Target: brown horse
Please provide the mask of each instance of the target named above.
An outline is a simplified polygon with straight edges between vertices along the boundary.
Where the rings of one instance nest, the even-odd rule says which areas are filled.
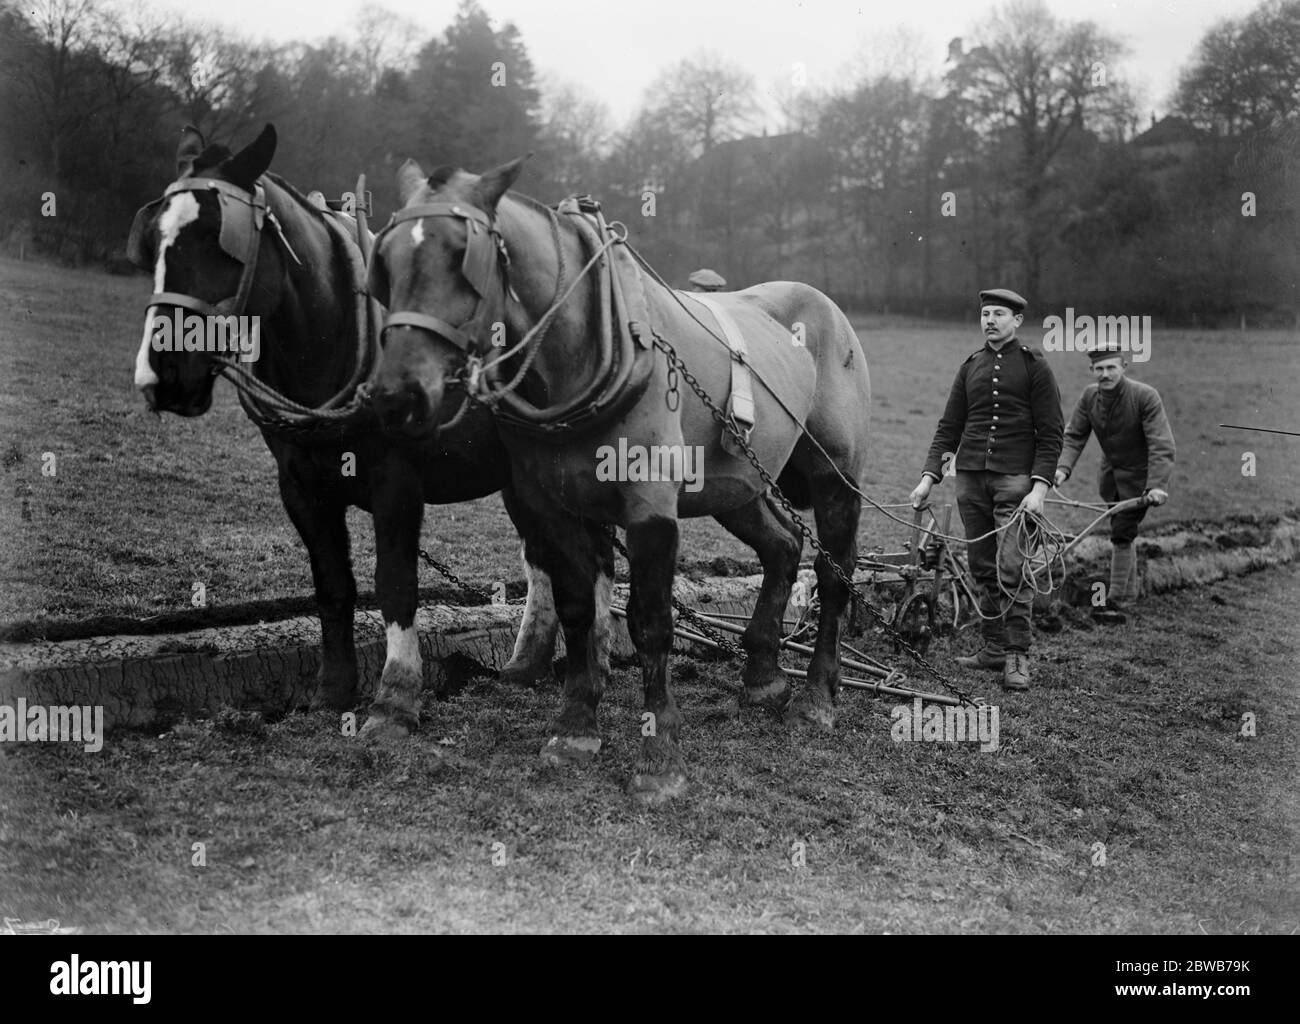
[[[457,390],[473,390],[496,407],[519,498],[564,546],[548,565],[569,655],[564,703],[542,756],[560,761],[588,758],[600,745],[596,711],[608,670],[602,620],[612,586],[610,549],[600,524],[625,527],[630,564],[629,627],[641,660],[645,697],[641,749],[629,789],[646,803],[669,798],[685,790],[686,773],[679,745],[681,718],[670,688],[671,590],[678,549],[678,518],[710,515],[757,551],[764,569],[763,585],[743,641],[747,653],[742,704],[785,712],[787,720],[831,727],[839,681],[838,640],[849,593],[823,557],[816,564],[821,600],[820,629],[805,688],[796,699],[776,663],[780,622],[797,570],[803,537],[700,399],[670,369],[660,341],[670,344],[707,393],[721,401],[732,387],[733,356],[714,324],[731,319],[749,352],[753,407],[752,450],[796,506],[813,508],[819,540],[846,575],[853,570],[860,505],[856,488],[866,456],[870,387],[865,355],[846,316],[820,292],[799,283],[775,282],[710,297],[717,306],[706,306],[651,279],[581,208],[554,211],[508,191],[523,164],[519,159],[478,176],[443,168],[430,179],[410,160],[397,173],[403,208],[377,240],[371,279],[392,310],[373,390],[376,409],[416,438],[464,411]],[[624,394],[601,397],[593,381],[608,364],[611,346],[625,352]],[[602,327],[612,306],[625,311],[636,338],[619,346]],[[606,261],[621,269],[610,277],[575,277],[575,270],[593,261],[597,247],[608,247]],[[570,425],[545,423],[547,409],[575,409]]]
[[[222,146],[206,146],[197,130],[186,129],[177,154],[177,178],[164,197],[137,213],[127,248],[132,261],[155,276],[134,378],[151,409],[189,417],[201,415],[211,406],[216,367],[208,351],[175,351],[159,333],[155,313],[170,320],[174,313],[259,317],[260,352],[251,364],[256,378],[302,405],[316,409],[369,372],[363,339],[368,317],[381,315],[362,294],[361,258],[355,237],[286,182],[268,171],[277,137],[269,124],[255,141],[235,155]],[[521,683],[548,675],[557,626],[548,578],[537,566],[544,543],[511,495],[505,453],[490,414],[478,409],[454,428],[417,445],[384,437],[372,415],[313,439],[258,422],[276,463],[283,504],[308,549],[322,629],[322,660],[313,704],[342,709],[354,705],[357,680],[353,617],[356,597],[345,512],[353,504],[373,513],[377,549],[376,590],[387,629],[388,651],[380,689],[410,694],[400,707],[378,708],[370,734],[382,725],[403,735],[417,725],[421,665],[414,619],[418,594],[417,553],[424,505],[460,502],[500,491],[523,539],[530,594],[514,656],[502,675]]]

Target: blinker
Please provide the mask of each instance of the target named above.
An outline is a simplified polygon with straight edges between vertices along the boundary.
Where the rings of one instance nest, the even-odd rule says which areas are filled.
[[[186,178],[169,185],[164,197],[182,191],[216,191],[219,202],[220,226],[219,245],[223,252],[242,263],[246,261],[252,245],[254,234],[260,234],[267,211],[265,192],[260,184],[255,184],[252,196],[237,186],[215,179],[198,179]],[[251,210],[251,216],[244,215],[244,207]]]
[[[385,227],[375,238],[372,247],[372,260],[367,275],[367,287],[373,299],[386,306],[390,304],[390,288],[387,274],[379,255],[384,237],[400,223],[427,217],[448,216],[463,219],[466,225],[467,239],[461,266],[462,274],[481,300],[486,299],[493,283],[493,271],[497,263],[508,264],[508,256],[504,241],[492,225],[486,213],[475,208],[459,204],[429,203],[405,208],[394,213]],[[464,332],[438,320],[438,332],[468,353],[470,339]],[[434,327],[414,322],[420,314],[396,314],[389,317],[389,324]],[[477,323],[483,312],[479,309],[469,323]]]

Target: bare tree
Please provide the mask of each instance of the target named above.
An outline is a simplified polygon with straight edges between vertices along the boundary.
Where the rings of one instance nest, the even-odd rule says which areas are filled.
[[[1117,72],[1124,46],[1091,22],[1059,22],[1040,0],[1015,0],[981,21],[975,47],[955,61],[947,76],[951,93],[967,121],[990,148],[1010,157],[1021,230],[1019,244],[1024,260],[1024,286],[1032,295],[1037,291],[1051,235],[1052,217],[1048,202],[1052,186],[1051,170],[1069,142],[1085,131],[1112,127],[1127,120],[1132,102]]]
[[[255,90],[258,72],[267,55],[258,48],[212,24],[187,23],[173,32],[168,39],[168,59],[163,81],[178,97],[183,117],[210,137],[228,136],[244,126],[250,98]]]
[[[48,169],[55,183],[62,180],[66,145],[107,103],[95,80],[95,50],[102,24],[102,18],[93,0],[36,0],[23,10],[34,33],[34,45],[10,70],[16,88],[35,112],[45,138]]]
[[[1259,129],[1300,112],[1300,0],[1269,0],[1243,19],[1228,19],[1213,27],[1201,40],[1194,62],[1182,74],[1175,99],[1176,109],[1198,126],[1226,136]]]
[[[359,11],[355,20],[355,31],[352,41],[368,91],[373,93],[386,73],[393,72],[404,74],[411,70],[424,38],[424,32],[417,23],[379,4],[367,3]]]
[[[602,161],[610,152],[613,139],[611,114],[607,105],[575,83],[548,77],[543,79],[539,140],[549,159],[551,183],[565,194],[596,189],[595,179]]]
[[[665,123],[691,145],[697,155],[706,152],[719,142],[739,136],[751,122],[757,111],[753,77],[736,66],[726,63],[715,53],[704,51],[669,68],[661,74],[646,92],[646,108],[662,116]]]
[[[119,192],[127,164],[127,153],[140,126],[138,102],[145,92],[162,80],[168,65],[166,37],[176,29],[171,19],[149,8],[134,8],[129,13],[111,7],[105,11],[102,35],[100,72],[107,104],[105,123],[109,146],[106,163],[112,192]]]

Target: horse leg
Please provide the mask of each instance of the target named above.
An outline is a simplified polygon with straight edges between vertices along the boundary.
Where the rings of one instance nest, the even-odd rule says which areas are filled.
[[[539,755],[544,762],[552,764],[584,763],[594,758],[602,746],[596,711],[609,673],[610,629],[610,606],[613,584],[612,544],[594,523],[584,522],[581,529],[574,529],[577,523],[552,521],[558,527],[554,535],[569,538],[563,548],[549,542],[540,551],[550,571],[559,620],[563,627],[566,647],[566,673],[563,709],[550,727],[550,737]]]
[[[290,467],[281,463],[279,483],[282,500],[291,520],[308,549],[322,636],[322,659],[310,707],[346,710],[355,703],[358,674],[354,640],[354,614],[357,590],[350,561],[349,540],[346,523],[346,506],[321,500],[317,494],[309,494]]]
[[[850,599],[850,588],[836,575],[826,554],[819,554],[815,563],[821,607],[816,641],[805,686],[787,712],[787,722],[810,723],[825,729],[834,727],[834,702],[839,688],[840,674],[839,646],[844,615]],[[861,508],[860,499],[828,465],[813,475],[812,490],[818,539],[837,567],[851,580],[856,563],[856,540]]]
[[[539,518],[525,509],[511,487],[506,486],[502,493],[506,508],[522,539],[521,556],[528,585],[525,609],[511,659],[499,672],[499,678],[506,683],[531,686],[550,677],[558,622],[550,575],[541,565],[543,540],[536,526]]]
[[[655,805],[680,795],[686,791],[686,774],[678,743],[682,719],[670,689],[668,657],[672,640],[671,596],[678,548],[678,523],[672,516],[655,515],[629,524],[627,531],[631,586],[628,610],[629,632],[640,657],[645,698],[641,729],[643,738],[629,791],[636,801]]]
[[[398,453],[389,452],[372,476],[372,504],[376,543],[376,589],[386,629],[387,655],[376,695],[360,737],[381,742],[405,738],[418,728],[420,693],[423,679],[418,632],[414,622],[418,596],[417,556],[424,505],[419,475]]]
[[[791,520],[764,495],[759,495],[745,505],[714,518],[732,534],[756,550],[764,569],[763,582],[749,623],[741,640],[748,657],[742,676],[744,688],[740,701],[742,707],[763,707],[778,713],[784,712],[792,699],[790,684],[777,665],[780,631],[787,602],[797,573],[803,540]]]

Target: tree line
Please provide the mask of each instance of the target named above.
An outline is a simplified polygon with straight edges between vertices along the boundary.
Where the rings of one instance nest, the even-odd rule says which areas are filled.
[[[1037,309],[1070,305],[1081,313],[1145,313],[1180,322],[1295,322],[1300,304],[1300,0],[1267,0],[1247,16],[1216,23],[1184,65],[1169,117],[1144,119],[1125,75],[1126,44],[1092,22],[1056,19],[1038,0],[1015,0],[980,17],[977,36],[952,39],[942,74],[924,75],[895,61],[867,62],[852,80],[818,88],[813,71],[796,63],[779,92],[777,124],[765,126],[752,77],[709,50],[664,69],[629,122],[618,129],[604,104],[580,86],[538,74],[515,27],[497,26],[476,0],[464,0],[450,25],[435,36],[380,6],[362,8],[351,31],[318,43],[259,44],[216,27],[106,0],[0,0],[0,151],[8,155],[0,186],[0,252],[118,265],[131,215],[170,180],[178,129],[188,123],[235,149],[272,121],[282,138],[274,169],[302,188],[340,196],[367,172],[380,219],[395,206],[394,170],[406,157],[480,170],[525,152],[535,152],[520,188],[548,202],[579,191],[595,195],[666,278],[680,285],[696,267],[712,266],[735,288],[776,277],[808,281],[850,308],[948,316],[966,308],[974,291],[993,282],[1023,290]]]

